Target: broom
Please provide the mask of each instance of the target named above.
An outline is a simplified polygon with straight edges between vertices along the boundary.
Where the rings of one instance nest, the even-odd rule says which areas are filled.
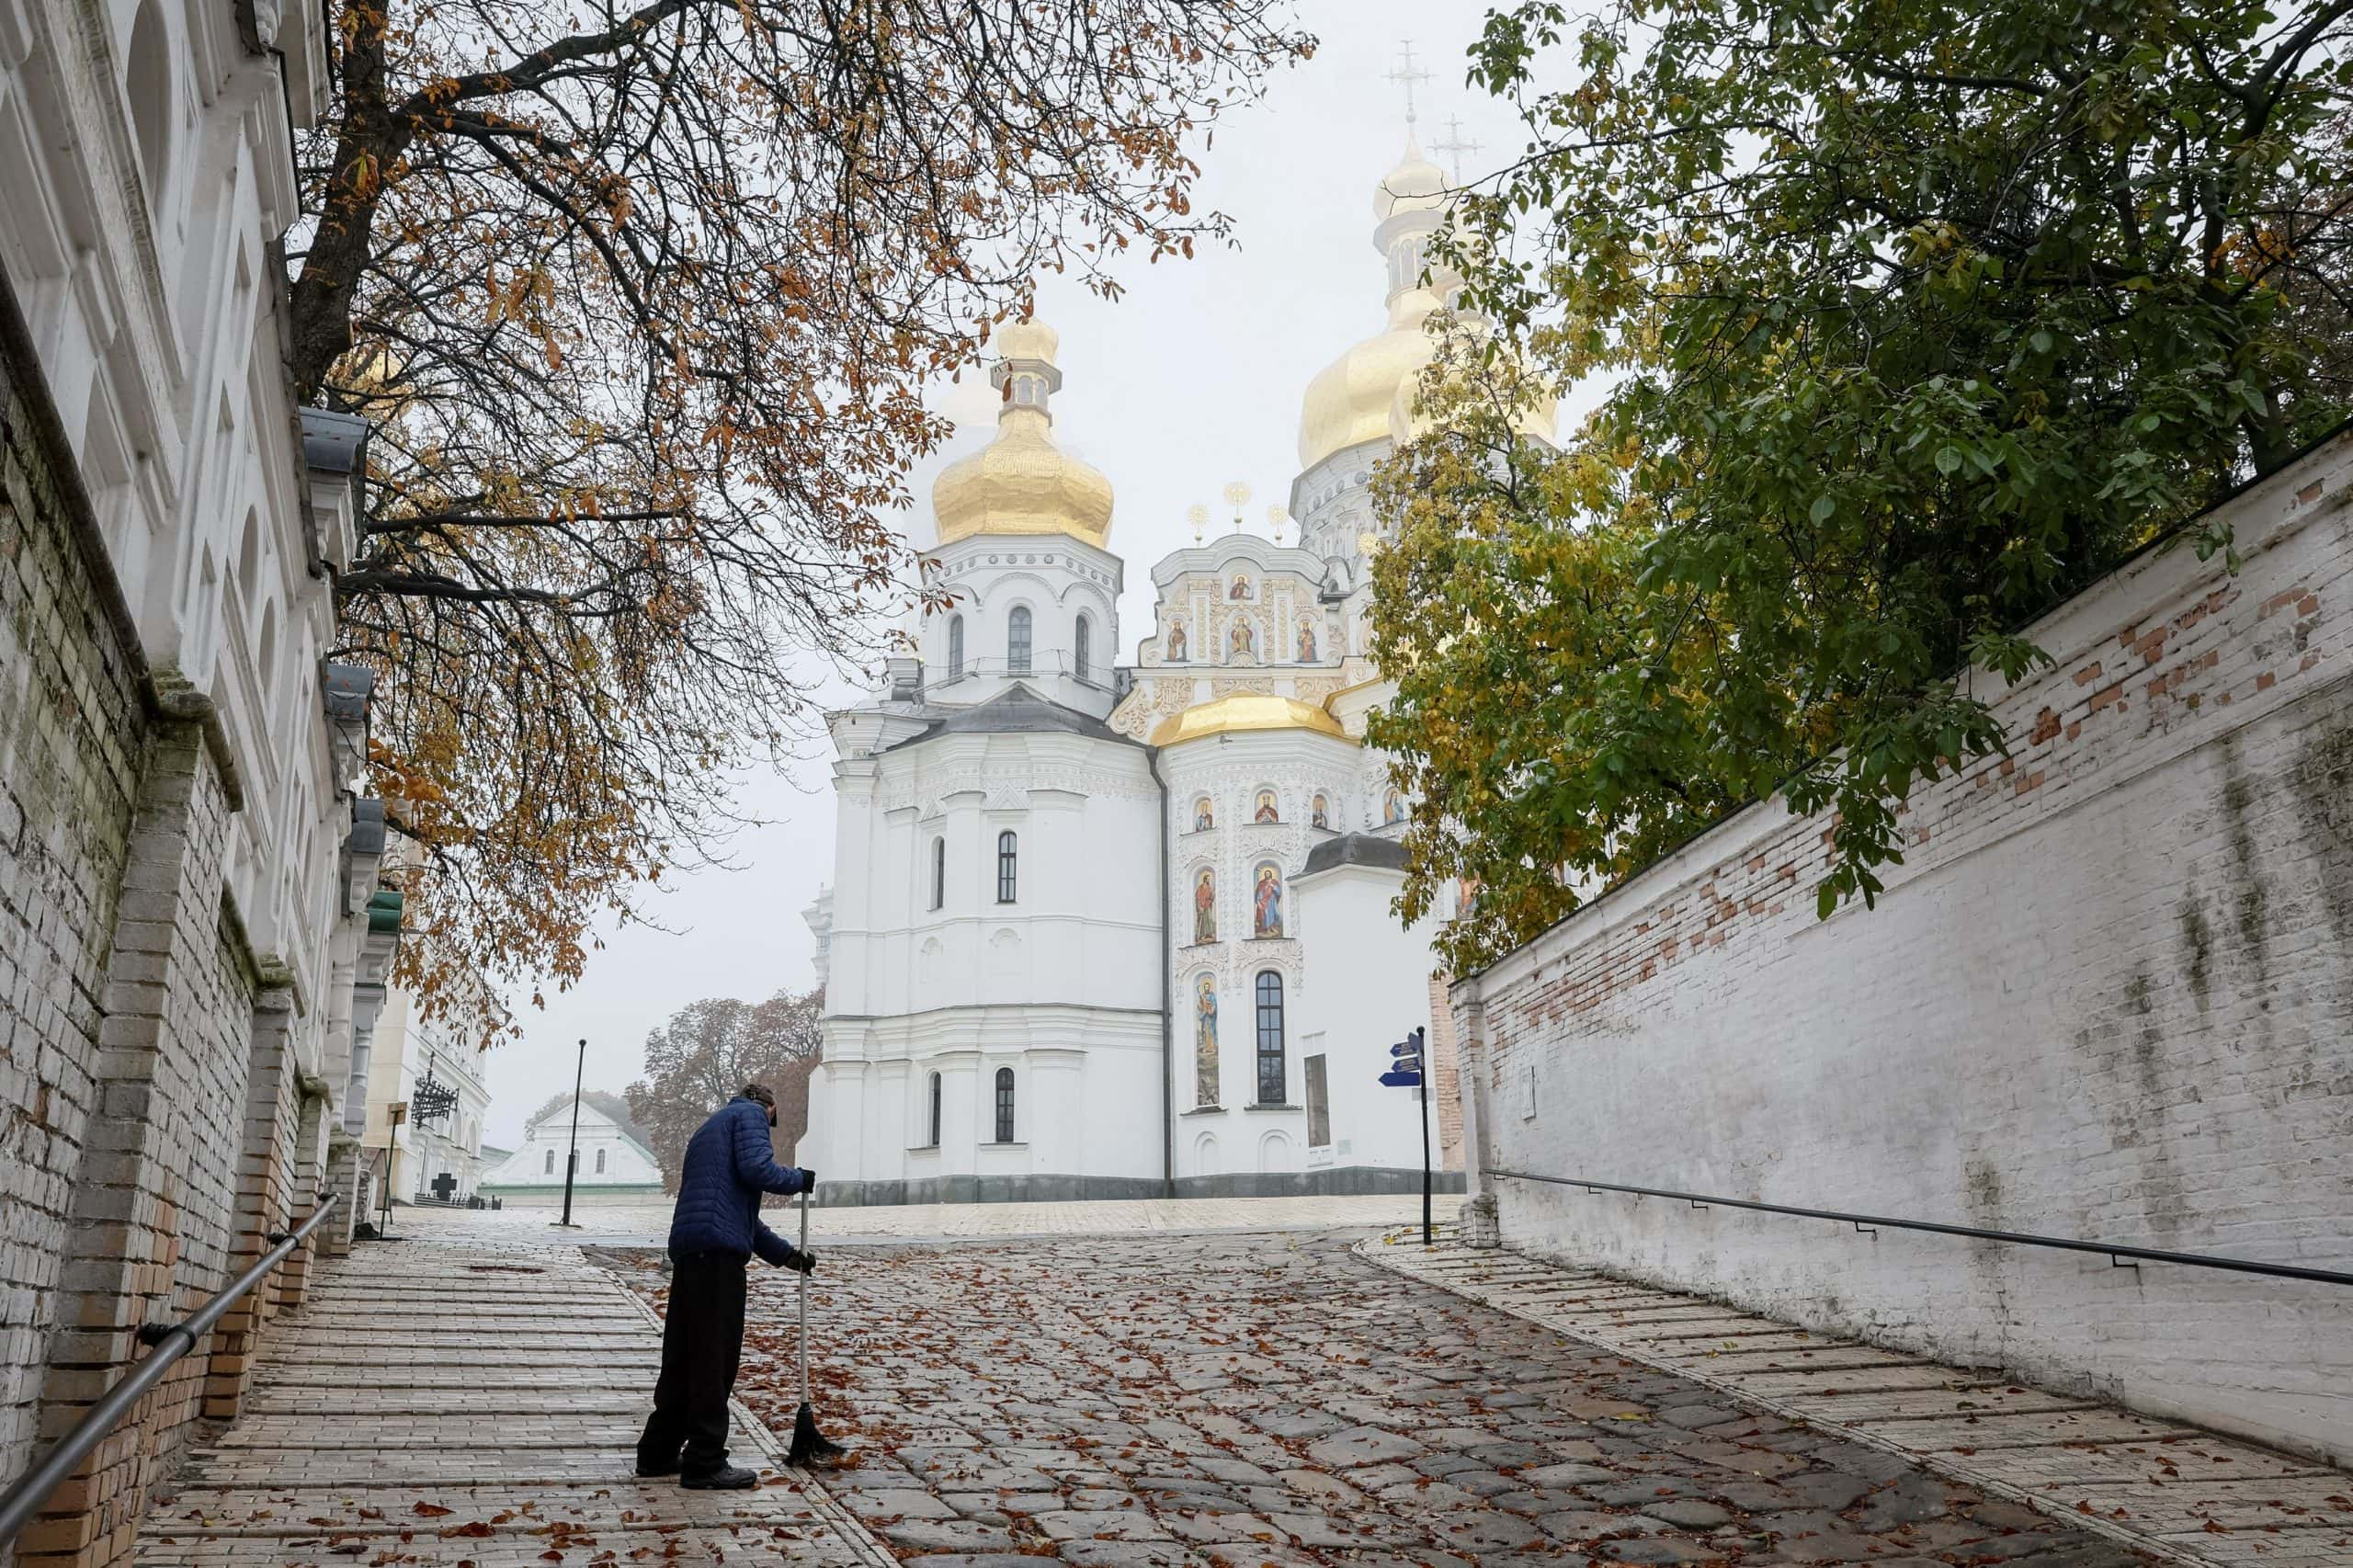
[[[799,1280],[799,1356],[801,1396],[789,1452],[790,1461],[796,1465],[835,1461],[844,1456],[846,1449],[824,1437],[815,1424],[811,1398],[808,1312],[809,1274],[803,1270]],[[804,1187],[801,1195],[800,1234],[801,1251],[807,1252],[809,1237],[808,1193]]]

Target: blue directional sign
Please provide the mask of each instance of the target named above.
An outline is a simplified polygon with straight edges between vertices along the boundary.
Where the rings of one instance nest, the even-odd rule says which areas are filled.
[[[1392,1057],[1404,1058],[1418,1058],[1421,1051],[1421,1041],[1417,1040],[1410,1040],[1393,1044],[1390,1049]]]
[[[1379,1081],[1382,1085],[1417,1087],[1423,1083],[1423,1074],[1417,1070],[1398,1069],[1380,1075]]]

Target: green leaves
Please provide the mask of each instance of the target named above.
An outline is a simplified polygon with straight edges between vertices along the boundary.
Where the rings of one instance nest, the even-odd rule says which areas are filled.
[[[2169,0],[1617,0],[1580,16],[1546,2],[1495,12],[1471,54],[1471,75],[1522,110],[1532,152],[1463,207],[1454,261],[1508,360],[1599,393],[1589,419],[1556,453],[1520,447],[1471,399],[1381,472],[1375,501],[1400,533],[1376,572],[1375,642],[1404,653],[1416,626],[1473,627],[1418,664],[1381,654],[1401,690],[1378,735],[1431,809],[1413,827],[1407,904],[1425,909],[1446,878],[1480,880],[1479,915],[1446,937],[1459,966],[1483,961],[1740,803],[1782,789],[1795,809],[1836,813],[1820,908],[1875,897],[1904,846],[1897,810],[1918,781],[2002,749],[1998,725],[1954,686],[1973,665],[2010,683],[2044,657],[2021,632],[2037,616],[2344,417],[2353,382],[2353,219],[2345,138],[2353,5],[2182,6]],[[2227,531],[2192,526],[2201,553],[2229,549]]]

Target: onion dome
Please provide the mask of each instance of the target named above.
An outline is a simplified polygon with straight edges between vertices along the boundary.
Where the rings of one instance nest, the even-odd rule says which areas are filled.
[[[1003,395],[996,436],[986,448],[947,467],[933,485],[933,509],[941,545],[976,535],[1060,535],[1107,549],[1113,507],[1112,484],[1100,472],[1062,449],[1052,439],[1050,399],[1063,381],[1055,361],[1060,340],[1054,330],[1035,320],[1006,326],[998,336],[1000,357],[990,376]]]

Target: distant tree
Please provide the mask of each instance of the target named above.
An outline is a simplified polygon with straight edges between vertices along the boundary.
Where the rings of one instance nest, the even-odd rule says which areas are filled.
[[[628,1104],[648,1131],[647,1141],[661,1165],[666,1188],[675,1190],[686,1144],[703,1121],[748,1083],[763,1083],[776,1094],[779,1117],[774,1140],[781,1151],[792,1151],[807,1128],[809,1080],[821,1056],[823,992],[780,993],[757,1005],[729,999],[705,999],[676,1011],[666,1025],[649,1033],[645,1050],[645,1077],[628,1087]]]
[[[2347,156],[2353,6],[2347,0],[1605,0],[1586,10],[1532,0],[1490,15],[1470,75],[1523,114],[1527,152],[1458,203],[1454,240],[1437,248],[1465,278],[1466,319],[1432,378],[1502,369],[1590,391],[1597,410],[1556,452],[1514,439],[1506,408],[1470,389],[1425,395],[1445,417],[1381,469],[1375,499],[1397,534],[1375,567],[1374,652],[1400,694],[1371,729],[1422,801],[1407,835],[1406,914],[1422,914],[1459,877],[1478,881],[1477,906],[1443,937],[1457,970],[1476,968],[1740,805],[1780,792],[1798,812],[1832,812],[1819,910],[1880,891],[1875,869],[1901,859],[1907,792],[2007,744],[1972,666],[2014,680],[2046,659],[2020,632],[2035,617],[2340,423],[2353,401],[2353,160]],[[2211,523],[2176,534],[2205,554],[2230,545]]]
[[[296,151],[312,221],[290,235],[289,368],[301,397],[374,420],[356,558],[337,576],[343,656],[378,672],[370,780],[420,854],[399,872],[408,897],[397,975],[434,1012],[452,987],[478,977],[494,991],[578,978],[597,919],[631,914],[642,889],[672,867],[706,860],[735,822],[731,782],[741,766],[783,754],[808,723],[811,684],[875,652],[864,612],[904,580],[905,475],[949,431],[924,399],[928,383],[977,364],[993,324],[1028,311],[1034,277],[1058,271],[1115,294],[1118,260],[1183,256],[1225,223],[1191,201],[1208,125],[1313,43],[1284,22],[1288,0],[328,0],[331,106]]]

